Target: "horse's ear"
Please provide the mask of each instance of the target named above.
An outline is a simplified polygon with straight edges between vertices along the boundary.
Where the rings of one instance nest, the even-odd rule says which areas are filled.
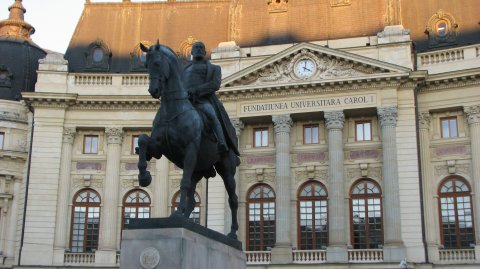
[[[140,42],[140,47],[142,51],[147,53],[149,51],[148,48],[141,43]]]

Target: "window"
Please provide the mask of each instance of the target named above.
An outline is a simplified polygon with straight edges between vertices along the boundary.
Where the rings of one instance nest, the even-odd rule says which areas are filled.
[[[356,133],[356,141],[370,141],[372,140],[371,135],[371,122],[369,121],[365,122],[357,122],[355,123]]]
[[[448,118],[441,118],[442,137],[445,138],[447,138],[458,137],[457,120],[457,118],[455,117],[450,117]]]
[[[195,198],[195,205],[194,209],[190,215],[189,217],[194,223],[199,224],[200,224],[200,208],[201,202],[200,204],[200,199],[199,195],[195,192],[194,196]],[[180,200],[180,191],[178,191],[174,196],[172,200],[172,213],[177,210],[178,206],[179,208]]]
[[[456,21],[455,17],[451,14],[443,10],[438,10],[434,15],[429,18],[425,32],[428,36],[429,46],[434,47],[452,45],[457,43],[457,37],[459,33],[458,24]]]
[[[100,217],[100,197],[96,191],[89,189],[85,189],[76,194],[73,201],[71,235],[70,247],[72,252],[91,253],[96,251],[98,244]]]
[[[365,179],[360,181],[352,188],[351,195],[351,243],[354,249],[375,249],[382,248],[383,242],[382,210],[381,205],[381,191],[377,184],[370,180]]]
[[[328,245],[327,204],[327,194],[325,188],[321,183],[314,181],[309,181],[301,186],[299,190],[298,197],[298,248],[302,250],[319,249]]]
[[[133,135],[132,138],[132,143],[131,154],[135,154],[135,148],[138,147],[138,140],[139,136],[137,135]]]
[[[445,37],[447,35],[448,31],[447,27],[448,25],[447,21],[444,20],[440,20],[436,22],[435,26],[436,34],[440,37]]]
[[[248,221],[247,226],[247,251],[263,251],[267,250],[267,247],[273,247],[275,244],[276,235],[275,218],[275,195],[272,189],[267,184],[261,184],[253,187],[247,194],[247,217]]]
[[[304,144],[318,144],[319,138],[318,140],[319,134],[319,129],[318,125],[305,125],[304,128]]]
[[[111,51],[108,45],[101,39],[98,39],[89,44],[85,52],[86,60],[85,70],[94,71],[108,71],[110,67],[110,62],[112,55]]]
[[[254,131],[254,147],[268,147],[268,128],[255,128]]]
[[[96,135],[85,135],[84,138],[84,153],[87,154],[97,154],[98,152],[98,136]]]
[[[473,225],[473,214],[470,187],[464,179],[457,177],[447,178],[440,186],[439,194],[440,226],[442,243],[445,248],[470,248],[475,242],[475,237]]]
[[[122,227],[125,227],[125,224],[128,224],[130,219],[139,218],[150,218],[150,205],[151,203],[149,195],[143,190],[137,189],[138,190],[133,190],[128,193],[125,196],[123,203],[123,216]]]
[[[3,150],[4,148],[5,134],[4,132],[0,132],[0,150]]]

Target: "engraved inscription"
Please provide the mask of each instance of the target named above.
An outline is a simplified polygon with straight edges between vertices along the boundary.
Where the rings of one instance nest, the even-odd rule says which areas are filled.
[[[357,151],[351,151],[350,154],[350,159],[354,160],[355,159],[361,159],[370,158],[374,159],[378,158],[378,154],[379,155],[377,150],[359,150]]]
[[[436,148],[435,152],[437,156],[452,155],[461,155],[466,154],[466,150],[465,146],[452,146],[448,147],[444,147]]]
[[[318,152],[316,153],[300,153],[297,155],[297,159],[298,163],[310,162],[317,161],[324,161],[326,157],[326,156],[325,152]]]
[[[274,156],[272,155],[268,155],[270,156],[247,156],[245,159],[246,164],[250,165],[259,164],[273,164],[274,162]]]
[[[102,168],[102,167],[101,163],[87,163],[79,162],[78,164],[77,162],[76,169],[79,170],[101,170]]]

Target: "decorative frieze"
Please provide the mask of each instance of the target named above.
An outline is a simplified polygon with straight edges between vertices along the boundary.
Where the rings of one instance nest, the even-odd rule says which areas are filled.
[[[107,139],[107,143],[110,144],[121,144],[123,140],[123,133],[122,128],[118,127],[107,127],[105,128],[105,132]]]
[[[465,112],[468,124],[476,124],[480,123],[480,105],[474,105],[476,106],[472,106],[464,107],[464,112]]]
[[[452,170],[453,169],[448,166],[448,162],[444,164],[435,166],[434,169],[434,174],[436,178],[442,178],[447,176],[451,174]],[[460,164],[454,163],[454,174],[469,175],[471,175],[471,169],[470,164]]]
[[[350,160],[367,159],[378,159],[380,155],[380,153],[379,151],[374,149],[375,150],[354,150],[347,152],[348,156],[346,157],[349,158]]]
[[[467,152],[467,148],[465,145],[462,145],[458,146],[444,146],[435,148],[434,153],[435,151],[435,155],[439,157],[443,156],[456,155],[465,155],[469,152]]]
[[[295,183],[298,184],[302,182],[304,182],[311,179],[318,180],[323,180],[327,181],[328,179],[328,170],[326,169],[322,169],[320,170],[316,169],[310,172],[308,168],[307,169],[295,171]]]
[[[83,176],[75,176],[73,179],[72,189],[75,191],[75,190],[87,187],[98,189],[102,189],[103,187],[103,178],[101,177],[94,176],[96,177],[94,177],[90,175],[87,175]]]
[[[325,162],[327,158],[327,156],[326,152],[312,152],[308,153],[299,153],[295,155],[294,154],[293,161],[299,164],[313,162]]]
[[[326,125],[327,129],[343,129],[345,121],[345,117],[343,111],[326,111],[324,115],[326,121]]]
[[[289,135],[292,126],[293,124],[293,122],[290,116],[291,115],[275,115],[271,117],[274,124],[274,129],[276,134],[283,133],[288,133]]]
[[[395,127],[397,123],[397,107],[395,106],[391,106],[389,107],[379,107],[378,106],[377,111],[379,118],[380,123],[382,128],[385,127]]]
[[[95,170],[99,171],[103,170],[102,167],[102,163],[90,162],[77,162],[76,165],[76,169],[79,170]]]

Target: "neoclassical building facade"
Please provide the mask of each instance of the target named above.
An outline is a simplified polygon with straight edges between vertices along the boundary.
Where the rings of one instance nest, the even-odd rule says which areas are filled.
[[[238,138],[241,161],[236,177],[239,200],[239,239],[243,244],[248,268],[478,268],[480,262],[480,44],[463,44],[458,24],[467,25],[462,19],[446,11],[436,11],[425,17],[424,25],[430,34],[423,43],[417,41],[418,29],[410,31],[404,28],[418,24],[407,10],[400,13],[401,1],[380,1],[379,7],[386,8],[387,22],[374,34],[351,36],[345,28],[340,36],[310,36],[310,30],[305,30],[302,42],[261,44],[252,41],[257,32],[247,33],[248,19],[237,18],[248,1],[219,1],[216,15],[221,16],[226,2],[230,2],[229,25],[224,37],[206,35],[207,45],[221,39],[209,47],[211,62],[222,66],[222,85],[217,94],[229,114]],[[139,134],[151,132],[151,123],[161,103],[148,95],[148,77],[143,66],[144,56],[136,46],[116,45],[105,36],[82,35],[96,11],[114,7],[127,10],[150,5],[137,3],[97,4],[88,2],[66,55],[50,52],[39,64],[35,92],[22,92],[22,102],[2,101],[2,106],[11,102],[23,117],[19,128],[4,120],[0,130],[6,148],[12,140],[28,141],[20,159],[2,152],[2,160],[9,158],[18,165],[0,166],[2,170],[14,169],[18,179],[2,177],[3,197],[0,240],[7,266],[16,265],[20,268],[48,268],[93,267],[118,268],[122,231],[131,218],[167,217],[179,205],[178,193],[182,171],[164,158],[150,161],[147,167],[154,179],[149,187],[138,186],[135,148]],[[192,221],[224,234],[230,230],[228,203],[221,178],[214,178],[198,184]],[[255,1],[265,4],[266,13],[257,16],[278,17],[297,12],[301,1]],[[199,36],[186,38],[175,50],[187,62],[189,47]],[[336,12],[355,7],[357,1],[329,1],[328,6]],[[151,4],[165,10],[177,5],[179,12],[192,3],[167,3]],[[366,18],[367,32],[376,30],[373,18]],[[114,59],[125,48],[132,51],[127,58]],[[14,127],[22,130],[22,139],[11,134]],[[209,1],[199,1],[199,8],[213,4]],[[155,43],[140,36],[136,42]],[[3,218],[13,210],[17,218]],[[176,33],[164,43],[175,42]],[[85,46],[73,46],[88,38]],[[429,48],[420,52],[416,44]]]

